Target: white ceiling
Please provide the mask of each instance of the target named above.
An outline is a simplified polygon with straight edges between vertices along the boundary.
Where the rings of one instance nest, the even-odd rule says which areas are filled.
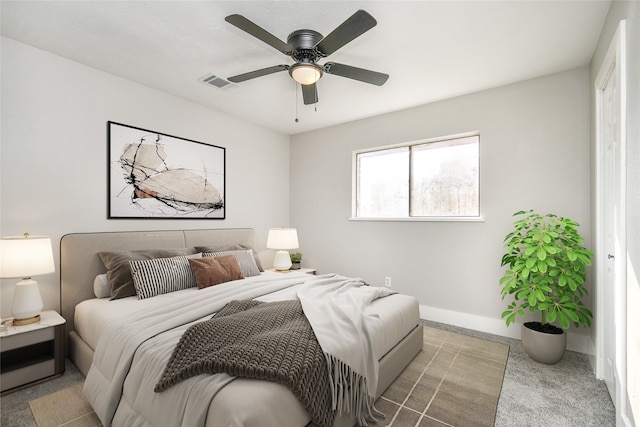
[[[589,64],[611,1],[558,1],[252,1],[1,1],[1,29],[2,35],[107,72],[216,109],[287,134],[293,134],[385,113]],[[380,87],[328,74],[318,82],[319,102],[316,106],[303,106],[300,90],[285,71],[241,83],[222,90],[204,84],[198,80],[211,72],[224,78],[273,65],[293,63],[290,58],[226,22],[225,16],[236,13],[246,17],[284,41],[292,31],[303,28],[312,29],[326,35],[358,9],[364,9],[377,19],[378,25],[330,56],[327,60],[390,74],[389,82]]]

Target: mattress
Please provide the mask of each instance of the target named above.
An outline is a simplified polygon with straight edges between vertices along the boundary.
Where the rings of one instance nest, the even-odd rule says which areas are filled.
[[[134,296],[111,301],[107,298],[85,300],[76,306],[75,313],[75,329],[79,336],[94,350],[104,328],[115,319],[131,315],[137,311],[154,306],[165,306],[173,300],[198,292],[206,295],[207,289],[190,288],[141,300]],[[413,329],[419,322],[418,301],[413,297],[401,294],[395,294],[375,301],[367,308],[366,313],[378,317],[383,322],[376,322],[373,334],[373,345],[376,356],[380,358]],[[231,291],[236,287],[272,277],[282,277],[282,273],[266,271],[259,276],[254,276],[240,280],[217,285],[216,289],[227,288]],[[269,301],[295,299],[298,285],[257,298],[258,300]],[[287,274],[287,277],[306,274],[293,271]],[[206,315],[202,320],[211,317]]]

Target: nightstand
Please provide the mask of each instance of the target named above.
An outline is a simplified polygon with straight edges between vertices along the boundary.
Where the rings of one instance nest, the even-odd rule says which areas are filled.
[[[297,272],[300,273],[304,273],[314,275],[316,274],[316,269],[312,268],[299,268],[301,269],[293,270],[281,271],[277,271],[274,269],[269,269],[268,271],[276,272],[284,274]]]
[[[65,371],[64,344],[64,329],[65,319],[54,310],[42,311],[40,322],[21,326],[13,326],[10,322],[0,333],[0,391],[4,393],[41,380],[48,379],[61,375]]]

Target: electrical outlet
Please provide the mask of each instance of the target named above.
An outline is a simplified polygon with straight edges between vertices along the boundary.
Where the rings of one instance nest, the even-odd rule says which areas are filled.
[[[389,276],[385,277],[384,283],[386,287],[391,287],[391,277],[387,277]]]

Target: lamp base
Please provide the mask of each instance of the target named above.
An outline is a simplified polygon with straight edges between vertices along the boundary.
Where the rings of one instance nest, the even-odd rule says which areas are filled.
[[[26,324],[38,322],[40,320],[39,315],[43,308],[43,302],[39,290],[37,282],[29,278],[24,278],[23,280],[17,283],[15,287],[11,309],[12,317],[22,324]],[[15,321],[13,325],[17,325]]]
[[[21,319],[14,319],[13,321],[13,325],[16,326],[20,326],[39,322],[41,320],[41,316],[39,314],[37,315],[29,318]]]
[[[290,270],[292,265],[289,252],[284,250],[279,250],[281,251],[277,251],[274,260],[273,266],[275,270],[281,272]]]

